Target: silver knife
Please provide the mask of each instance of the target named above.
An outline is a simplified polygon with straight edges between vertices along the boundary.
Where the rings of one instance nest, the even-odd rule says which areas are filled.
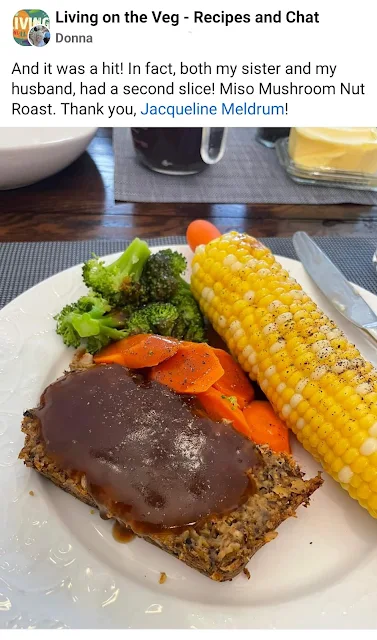
[[[293,242],[297,255],[307,272],[318,287],[335,308],[349,321],[358,327],[368,332],[377,341],[377,316],[365,301],[356,291],[337,267],[331,261],[327,256],[305,232],[296,232],[293,236]]]

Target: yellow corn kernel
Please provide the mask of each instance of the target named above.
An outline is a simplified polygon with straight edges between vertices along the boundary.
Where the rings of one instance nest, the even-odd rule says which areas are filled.
[[[351,420],[345,421],[347,420],[347,416],[345,414],[345,420],[341,422],[339,420],[335,423],[338,428],[340,428],[342,435],[346,438],[350,440],[352,436],[358,433],[358,427],[357,423],[353,420]]]
[[[338,458],[337,457],[331,465],[331,469],[333,473],[337,475],[342,468],[343,467],[343,463],[341,459]]]
[[[359,476],[355,474],[352,477],[350,482],[351,486],[355,488],[356,490],[362,483],[362,482]]]
[[[349,448],[349,443],[346,439],[342,438],[336,443],[334,447],[334,451],[335,455],[340,456],[342,456]]]
[[[328,448],[327,444],[319,439],[319,443],[317,447],[318,453],[321,459],[324,457],[328,450]]]
[[[332,425],[328,423],[323,423],[319,428],[317,433],[321,441],[325,441],[330,435],[334,430]],[[328,442],[327,445],[329,444]]]
[[[323,417],[319,415],[315,409],[311,407],[305,412],[304,418],[305,422],[307,422],[311,424],[311,428],[316,431],[323,423]]]
[[[366,482],[371,485],[372,482],[377,479],[377,470],[374,468],[368,465],[361,474],[361,478]]]
[[[370,487],[373,492],[377,493],[377,479],[375,479],[370,482]]]
[[[315,433],[312,433],[309,439],[310,445],[315,449],[317,449],[318,446],[320,441],[318,437]]]
[[[237,299],[233,307],[233,313],[238,319],[240,314],[245,308],[246,310],[249,306],[248,301],[244,300]]]
[[[350,465],[353,472],[359,474],[361,474],[366,468],[368,464],[367,459],[364,457],[360,456],[356,458],[354,462]]]
[[[298,412],[300,416],[304,416],[306,412],[310,407],[309,403],[307,401],[303,400],[298,406],[297,408],[297,412]]]
[[[338,430],[342,430],[349,419],[347,415],[338,404],[331,404],[330,399],[322,397],[321,402],[321,408],[324,412],[328,421],[335,426]]]
[[[280,373],[285,370],[287,370],[288,367],[290,363],[290,359],[288,354],[285,349],[284,351],[278,353],[273,355],[273,358],[272,358],[278,372]]]
[[[350,386],[345,385],[340,391],[340,392],[335,395],[335,400],[341,404],[341,406],[344,406],[345,401],[354,394],[354,389]]]
[[[376,422],[375,417],[372,415],[368,413],[368,414],[360,419],[360,427],[364,430],[369,431],[369,430]]]
[[[363,397],[364,402],[368,405],[372,404],[370,403],[376,404],[377,402],[377,394],[376,392],[372,392],[368,394],[367,394],[364,396]]]
[[[326,464],[326,468],[331,467],[331,465],[333,461],[335,458],[335,456],[331,449],[328,449],[328,450],[324,457],[324,460]]]
[[[357,448],[359,449],[368,436],[368,434],[360,430],[360,431],[356,433],[351,437],[350,441],[353,447]]]
[[[329,447],[330,446],[334,452],[335,453],[334,449],[336,444],[340,441],[341,436],[340,436],[339,432],[334,430],[326,437],[326,441]]]
[[[367,501],[370,497],[372,492],[371,491],[367,483],[363,482],[359,487],[357,491],[357,495],[359,500],[363,500]]]
[[[289,403],[291,399],[294,394],[294,392],[291,388],[287,387],[286,387],[281,394],[281,397],[284,403]]]
[[[343,454],[342,458],[344,462],[348,465],[352,463],[359,455],[359,454],[358,450],[354,448],[350,448]]]

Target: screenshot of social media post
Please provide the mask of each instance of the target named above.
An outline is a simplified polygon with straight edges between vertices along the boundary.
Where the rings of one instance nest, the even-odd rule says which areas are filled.
[[[376,1],[370,0],[258,0],[250,1],[91,0],[21,4],[23,0],[8,0],[2,4],[0,130],[0,484],[2,488],[0,539],[0,629],[3,640],[24,629],[79,635],[154,633],[165,640],[174,634],[261,633],[267,638],[326,632],[336,635],[375,632],[377,483],[377,149]]]

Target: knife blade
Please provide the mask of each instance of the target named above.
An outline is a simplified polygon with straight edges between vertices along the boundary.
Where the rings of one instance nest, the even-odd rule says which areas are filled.
[[[337,310],[348,320],[360,328],[368,331],[377,328],[377,316],[374,312],[364,300],[356,291],[341,272],[311,238],[304,232],[296,232],[293,236],[293,241],[294,247],[299,258],[305,269],[317,286]]]

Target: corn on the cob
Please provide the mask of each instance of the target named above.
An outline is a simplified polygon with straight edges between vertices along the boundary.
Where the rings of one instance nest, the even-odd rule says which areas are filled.
[[[252,237],[232,232],[197,248],[192,264],[192,290],[202,310],[218,333],[223,337],[233,355],[252,379],[257,381],[276,411],[292,430],[303,445],[335,480],[374,517],[377,518],[377,372],[369,362],[362,358],[358,350],[304,292],[301,287],[275,259],[269,250]]]

